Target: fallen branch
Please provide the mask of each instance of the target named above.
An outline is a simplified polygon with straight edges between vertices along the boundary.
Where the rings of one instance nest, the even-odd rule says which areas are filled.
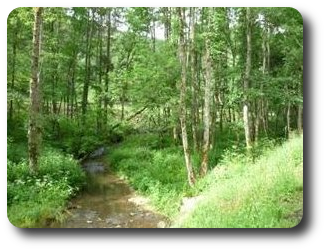
[[[147,109],[147,106],[143,107],[143,108],[139,110],[135,113],[127,118],[125,121],[129,121],[133,119],[135,117],[140,114]],[[118,123],[111,128],[111,130],[113,130],[122,124],[121,123],[120,121],[119,123]]]

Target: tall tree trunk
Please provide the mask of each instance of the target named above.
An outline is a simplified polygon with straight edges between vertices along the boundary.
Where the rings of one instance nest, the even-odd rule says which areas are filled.
[[[88,98],[88,94],[90,82],[90,77],[91,73],[90,70],[91,52],[91,48],[93,33],[94,17],[95,13],[93,9],[92,14],[93,12],[91,21],[88,20],[87,24],[86,44],[85,66],[85,80],[83,88],[82,103],[82,110],[83,118],[86,118],[84,117],[85,115],[87,110]],[[88,11],[88,18],[89,20],[89,9]]]
[[[109,87],[109,76],[111,60],[111,53],[110,55],[111,46],[111,8],[108,8],[107,19],[107,35],[106,62],[105,82],[104,95],[104,125],[108,124],[107,123],[108,117],[108,111],[109,93],[108,95]]]
[[[191,20],[190,18],[191,24],[191,48],[190,52],[191,64],[191,78],[192,84],[191,88],[192,98],[192,111],[191,115],[192,119],[192,132],[193,144],[194,150],[198,150],[198,136],[197,138],[198,130],[198,101],[197,94],[198,96],[197,87],[197,76],[196,72],[197,68],[197,58],[195,44],[195,40],[196,32],[195,28],[196,18],[196,7],[191,7]]]
[[[16,46],[17,48],[16,35],[18,34],[14,33],[15,38],[14,39],[12,47],[13,59],[11,67],[12,68],[11,79],[11,89],[14,90],[15,82],[16,64]],[[13,99],[11,99],[9,105],[9,121],[12,122],[13,120]]]
[[[265,96],[263,94],[264,86],[262,82],[260,84],[260,94],[257,99],[256,109],[255,126],[255,143],[258,143],[258,141],[260,125],[263,124],[266,136],[267,136],[267,131],[265,118],[264,113],[265,112],[264,109],[266,101],[263,97]],[[266,24],[266,32],[264,28],[263,32],[262,51],[263,56],[262,61],[262,72],[263,76],[267,76],[269,69],[269,31],[268,24]]]
[[[58,80],[58,64],[57,60],[58,48],[58,44],[55,44],[52,50],[53,58],[53,63],[52,68],[53,66],[52,79],[52,102],[53,114],[58,114],[57,100],[58,96],[56,93]],[[51,24],[51,32],[56,34],[57,35],[59,34],[58,29],[56,29],[55,24],[56,21],[52,21]],[[53,123],[55,123],[55,119],[54,118]]]
[[[100,20],[100,24],[98,28],[98,47],[97,51],[98,57],[98,88],[101,90],[97,91],[96,93],[97,99],[97,119],[96,117],[97,123],[97,129],[99,134],[102,128],[102,103],[101,93],[102,87],[102,30],[103,18],[101,15]]]
[[[170,11],[171,13],[170,7],[162,7],[164,18],[164,36],[166,41],[168,41],[170,37],[171,29],[171,15]]]
[[[268,109],[269,107],[269,103],[267,98],[262,104],[262,108],[261,113],[262,111],[263,124],[266,137],[267,135],[268,137],[269,115]],[[267,52],[266,61],[266,71],[268,75],[270,71],[270,42],[269,44],[270,36],[270,28],[268,24],[267,26],[267,33],[266,48]]]
[[[212,65],[210,53],[210,39],[206,37],[205,47],[204,64],[205,74],[205,78],[204,101],[204,108],[203,113],[204,113],[203,117],[204,127],[203,137],[202,152],[202,159],[200,171],[201,176],[207,175],[206,174],[208,170],[208,154],[210,142],[210,128],[211,124],[210,122],[211,120],[210,115],[211,117],[210,111],[211,105],[212,73]],[[208,8],[208,12],[207,15],[209,20],[208,23],[208,29],[210,25],[210,8]]]
[[[75,109],[73,104],[78,102],[73,102],[77,99],[76,98],[75,82],[75,76],[77,61],[77,51],[75,51],[74,54],[72,69],[71,78],[71,92],[70,107],[70,117],[71,119],[74,117],[75,111],[77,111],[77,103],[76,105]]]
[[[252,147],[252,137],[251,133],[252,133],[250,117],[250,101],[248,95],[250,84],[251,60],[251,12],[250,7],[246,7],[246,24],[247,22],[246,33],[247,52],[246,54],[246,65],[244,77],[244,95],[243,114],[244,128],[245,132],[246,146],[248,151],[250,151]]]
[[[179,55],[182,68],[181,74],[180,95],[180,119],[182,139],[183,146],[186,165],[188,177],[188,182],[190,186],[193,186],[195,182],[195,176],[193,170],[190,156],[190,152],[188,144],[187,128],[186,123],[186,79],[187,75],[186,62],[185,43],[184,32],[184,22],[185,24],[184,9],[182,8],[178,8],[178,12],[180,25],[179,36]]]
[[[88,11],[87,19],[87,23],[86,40],[86,44],[85,63],[85,79],[83,87],[82,102],[82,115],[85,115],[86,113],[88,98],[89,79],[89,57],[89,49],[88,51],[90,40],[90,24],[89,17],[89,13]]]
[[[41,7],[34,7],[34,17],[33,40],[32,63],[31,75],[30,88],[30,104],[29,117],[28,140],[29,166],[31,172],[36,172],[38,169],[38,161],[40,152],[41,138],[41,132],[40,109],[41,105],[39,75],[39,58],[40,52],[41,40],[40,33],[41,35],[42,9]]]

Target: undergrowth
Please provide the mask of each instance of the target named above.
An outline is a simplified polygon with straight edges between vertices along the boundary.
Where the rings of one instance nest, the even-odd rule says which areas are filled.
[[[61,221],[63,216],[62,212],[64,209],[68,200],[77,193],[80,188],[85,184],[86,177],[79,165],[72,157],[66,156],[59,152],[52,149],[47,149],[43,154],[40,159],[38,172],[32,174],[29,170],[27,162],[23,160],[18,163],[16,163],[7,158],[7,212],[9,221],[14,225],[18,227],[24,228],[44,226],[45,222],[51,220]]]

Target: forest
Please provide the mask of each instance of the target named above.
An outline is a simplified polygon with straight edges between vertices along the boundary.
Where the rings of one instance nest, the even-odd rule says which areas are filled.
[[[12,10],[7,20],[7,209],[9,221],[15,226],[23,228],[261,228],[292,228],[299,224],[303,215],[303,22],[301,14],[293,8],[241,7],[77,7],[68,8],[50,7],[24,7]]]

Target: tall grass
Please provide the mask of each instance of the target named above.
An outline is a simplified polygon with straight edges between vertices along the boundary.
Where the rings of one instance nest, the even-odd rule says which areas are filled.
[[[225,157],[225,161],[218,166],[204,179],[197,183],[196,189],[202,192],[204,198],[187,216],[182,222],[176,221],[174,227],[198,228],[290,228],[296,226],[301,221],[303,210],[303,136],[299,136],[274,149],[268,151],[253,164],[240,157],[229,158]]]

